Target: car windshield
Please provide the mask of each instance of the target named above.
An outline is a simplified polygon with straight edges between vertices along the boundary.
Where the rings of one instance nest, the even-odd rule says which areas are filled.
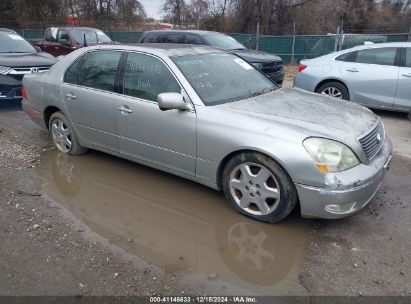
[[[246,47],[239,42],[237,40],[230,36],[224,35],[206,35],[202,37],[204,38],[204,40],[211,46],[223,49],[231,50],[235,50],[246,49]]]
[[[205,105],[214,105],[231,102],[261,95],[272,91],[278,88],[275,84],[259,71],[242,59],[232,54],[224,53],[209,53],[211,54],[191,55],[180,56],[171,58],[181,71],[194,89],[201,98]]]
[[[20,36],[12,32],[8,32],[6,33],[0,33],[0,53],[36,53],[36,49],[28,42],[25,40]]]
[[[111,39],[104,33],[100,30],[88,29],[74,29],[76,30],[71,30],[71,34],[74,38],[78,44],[84,44],[84,34],[87,43],[102,43],[111,42]]]

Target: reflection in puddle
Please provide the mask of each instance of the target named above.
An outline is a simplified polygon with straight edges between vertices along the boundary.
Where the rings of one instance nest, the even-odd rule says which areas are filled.
[[[51,199],[62,205],[88,226],[106,239],[132,254],[143,258],[148,262],[163,268],[166,272],[176,274],[182,281],[209,293],[216,292],[230,294],[238,293],[247,294],[300,294],[304,291],[298,283],[299,266],[309,240],[310,224],[295,215],[279,224],[269,225],[250,220],[236,213],[228,206],[222,193],[217,192],[192,182],[117,158],[96,152],[92,152],[82,157],[71,157],[53,151],[43,154],[40,172],[41,191]],[[215,272],[217,279],[211,280],[207,277]]]

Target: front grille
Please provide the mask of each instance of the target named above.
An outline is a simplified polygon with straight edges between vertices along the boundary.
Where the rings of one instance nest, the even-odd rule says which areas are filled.
[[[382,122],[380,121],[377,125],[372,128],[367,134],[359,138],[358,139],[366,156],[367,156],[368,160],[371,160],[379,151],[383,144],[385,137],[385,130]]]
[[[265,73],[272,73],[279,72],[283,70],[283,66],[282,62],[271,62],[269,63],[264,63],[262,69]]]
[[[50,66],[41,66],[39,67],[23,67],[13,68],[7,73],[10,75],[23,75],[32,73],[36,73],[36,72],[40,73],[48,71],[50,68]]]

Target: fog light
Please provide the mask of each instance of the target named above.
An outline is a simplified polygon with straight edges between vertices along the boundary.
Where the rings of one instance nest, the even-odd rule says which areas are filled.
[[[324,208],[327,212],[335,214],[345,214],[353,212],[355,209],[355,205],[358,203],[356,202],[351,202],[346,204],[342,204],[336,205],[338,204],[328,205]]]

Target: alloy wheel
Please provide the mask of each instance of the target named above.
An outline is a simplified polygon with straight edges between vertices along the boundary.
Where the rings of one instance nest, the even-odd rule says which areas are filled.
[[[334,87],[328,87],[321,91],[322,96],[323,95],[325,95],[340,99],[344,98],[342,93],[338,88]]]
[[[58,149],[59,150],[64,153],[68,153],[71,149],[72,146],[71,135],[70,129],[67,127],[63,121],[57,118],[57,119],[53,120],[52,124],[51,125],[51,130],[52,138],[54,143]]]
[[[230,192],[238,206],[248,213],[254,215],[267,215],[273,212],[279,204],[281,195],[279,184],[270,170],[261,165],[254,163],[243,163],[238,166],[231,172],[229,182]]]

